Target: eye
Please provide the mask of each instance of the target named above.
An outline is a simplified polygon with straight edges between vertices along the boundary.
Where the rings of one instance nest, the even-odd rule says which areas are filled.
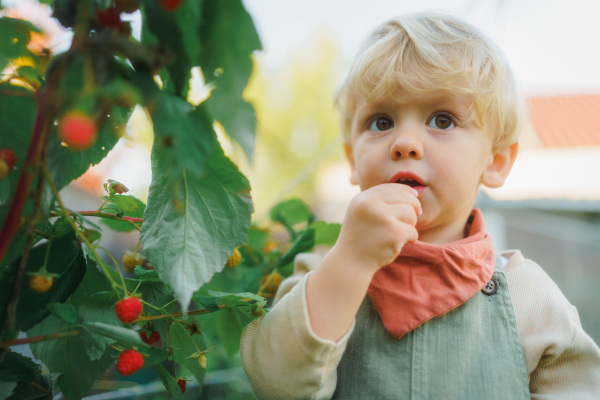
[[[385,117],[375,117],[377,118],[373,119],[369,126],[369,130],[374,131],[386,131],[392,128],[393,127],[393,123],[389,118]]]
[[[436,129],[442,129],[444,130],[453,128],[455,125],[453,118],[447,114],[443,113],[441,114],[436,114],[428,121],[427,126]]]

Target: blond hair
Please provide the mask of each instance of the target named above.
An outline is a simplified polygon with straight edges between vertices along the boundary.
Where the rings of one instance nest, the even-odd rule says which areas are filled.
[[[386,98],[399,98],[436,90],[447,90],[469,95],[473,98],[472,114],[492,137],[495,148],[516,143],[523,115],[523,103],[517,91],[514,77],[503,53],[495,44],[476,28],[452,16],[440,14],[414,14],[400,17],[383,24],[370,35],[357,54],[349,74],[336,97],[337,104],[340,110],[344,140],[349,143],[353,115],[360,102],[369,102]]]

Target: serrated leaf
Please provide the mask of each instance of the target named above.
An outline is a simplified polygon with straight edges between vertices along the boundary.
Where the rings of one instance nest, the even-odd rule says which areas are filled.
[[[28,382],[34,380],[36,375],[39,374],[40,366],[29,358],[8,349],[3,361],[0,364],[0,381],[8,381],[13,382],[24,381]]]
[[[167,359],[169,355],[169,351],[165,348],[160,348],[160,349],[150,346],[143,348],[142,351],[146,356],[144,359],[144,366],[152,366],[156,364],[160,363]]]
[[[153,151],[162,151],[161,146],[164,150],[173,152],[172,157],[168,158],[170,164],[161,166],[172,172],[173,176],[177,176],[184,170],[196,175],[202,174],[213,148],[213,144],[216,140],[214,131],[202,105],[195,109],[184,100],[174,95],[162,92],[157,95],[151,116],[153,124],[153,129],[156,137],[154,142]]]
[[[83,324],[87,329],[100,335],[110,337],[120,342],[142,347],[149,347],[146,343],[141,340],[139,333],[131,329],[126,328],[93,321],[88,321]]]
[[[224,154],[219,144],[215,142],[204,176],[200,177],[183,172],[174,192],[166,183],[169,173],[162,167],[169,162],[164,160],[168,154],[153,151],[153,177],[141,235],[145,253],[163,280],[172,288],[185,313],[193,293],[210,280],[213,274],[223,269],[228,258],[234,248],[246,242],[250,219],[253,208],[249,192],[250,188],[247,180]]]
[[[109,347],[98,360],[92,360],[88,357],[85,344],[82,338],[78,336],[73,336],[62,339],[35,343],[31,344],[31,348],[35,357],[39,359],[54,373],[64,373],[57,383],[66,398],[71,399],[81,399],[90,389],[94,381],[102,376],[106,370],[115,361],[116,351]],[[69,330],[69,325],[53,316],[50,316],[27,332],[29,337]]]
[[[162,47],[169,50],[174,58],[173,62],[167,67],[170,77],[173,82],[175,93],[186,98],[186,89],[190,76],[191,67],[198,65],[198,57],[201,47],[199,36],[199,25],[202,20],[201,9],[202,2],[196,1],[186,1],[174,12],[167,12],[160,6],[158,1],[145,1],[143,11],[146,22],[143,26],[142,39],[143,43],[154,43],[156,39]]]
[[[71,230],[68,234],[55,238],[49,242],[35,247],[30,253],[27,262],[26,273],[32,273],[38,271],[44,263],[48,247],[50,248],[48,259],[47,272],[61,275],[55,278],[51,287],[46,293],[37,293],[29,288],[29,275],[25,276],[22,282],[20,299],[17,310],[17,328],[24,331],[30,328],[50,314],[50,310],[44,306],[50,303],[63,303],[77,288],[84,277],[86,269],[86,262],[74,232]]]
[[[189,356],[198,352],[206,349],[206,345],[201,334],[190,334],[181,324],[175,323],[171,325],[169,332],[173,349],[173,356],[176,363],[181,365],[193,373],[199,384],[202,385],[206,371],[199,363],[197,358],[190,358]]]
[[[155,364],[151,366],[163,384],[168,393],[172,396],[174,400],[183,400],[183,396],[181,390],[177,384],[173,376],[160,364]]]
[[[245,9],[241,0],[222,0],[220,1],[204,1],[202,13],[204,18],[201,33],[203,51],[201,55],[201,66],[205,81],[215,87],[206,103],[211,116],[221,123],[228,135],[239,143],[250,159],[254,149],[254,140],[256,119],[253,107],[243,99],[242,94],[252,73],[252,66],[251,54],[262,47],[252,20],[250,16]]]

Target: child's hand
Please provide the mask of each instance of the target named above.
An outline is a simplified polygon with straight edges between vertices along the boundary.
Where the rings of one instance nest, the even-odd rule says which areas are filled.
[[[336,250],[344,252],[348,258],[370,269],[373,273],[381,267],[390,264],[398,255],[406,242],[414,242],[418,237],[418,233],[415,227],[418,217],[422,212],[421,205],[417,197],[417,192],[409,186],[395,183],[389,183],[372,187],[358,194],[351,202],[347,210],[338,241],[335,246]]]

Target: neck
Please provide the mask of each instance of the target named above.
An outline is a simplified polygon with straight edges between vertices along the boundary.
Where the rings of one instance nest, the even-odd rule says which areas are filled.
[[[464,230],[470,213],[465,216],[457,217],[449,224],[439,227],[420,229],[418,240],[430,244],[439,246],[454,242],[463,239],[465,236]]]

